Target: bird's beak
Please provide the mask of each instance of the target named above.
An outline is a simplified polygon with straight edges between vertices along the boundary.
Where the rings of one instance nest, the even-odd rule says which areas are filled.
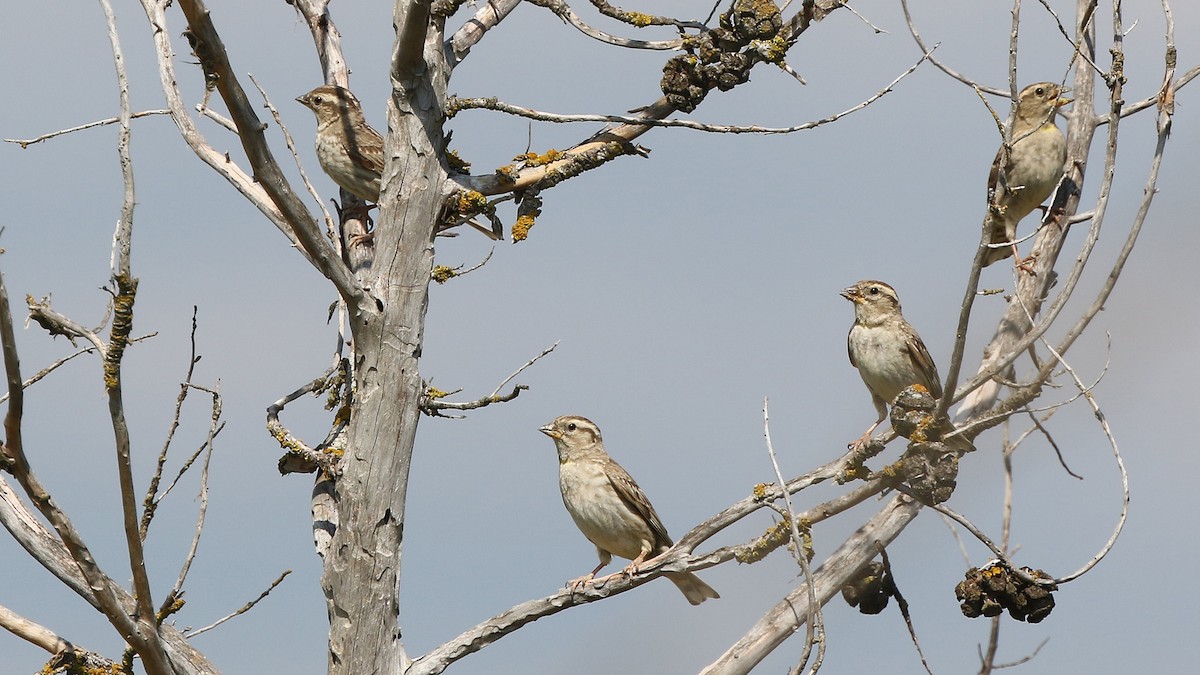
[[[561,432],[556,430],[549,424],[541,427],[537,430],[554,439],[558,440],[562,436]]]
[[[1060,108],[1072,102],[1074,99],[1060,97],[1056,100],[1055,105],[1056,108]]]
[[[855,287],[850,287],[841,291],[840,294],[843,298],[856,303],[860,302],[862,298],[858,291]]]
[[[302,95],[295,98],[295,100],[303,105],[308,105],[308,100],[307,95]]]

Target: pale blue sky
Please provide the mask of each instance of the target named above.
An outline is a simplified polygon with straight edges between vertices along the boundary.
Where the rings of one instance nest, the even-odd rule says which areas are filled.
[[[422,419],[409,492],[400,608],[405,644],[413,657],[521,601],[548,594],[595,565],[595,553],[560,505],[552,444],[536,428],[560,414],[583,414],[601,425],[610,452],[638,479],[675,537],[774,476],[761,438],[761,399],[770,396],[774,442],[786,475],[832,460],[875,418],[869,395],[845,357],[851,308],[836,292],[862,277],[888,280],[944,370],[983,210],[987,170],[1000,138],[974,92],[926,64],[873,106],[830,126],[787,136],[722,136],[662,129],[640,138],[651,158],[625,158],[550,191],[529,242],[500,244],[487,267],[431,291],[422,375],[475,399],[557,339],[559,349],[518,378],[532,388],[513,403],[472,413],[465,421]],[[324,673],[326,610],[310,539],[309,476],[277,476],[279,449],[263,428],[266,406],[327,368],[336,339],[324,316],[335,294],[270,225],[188,151],[166,117],[135,122],[137,332],[160,335],[128,352],[126,385],[139,485],[149,476],[187,360],[191,306],[199,305],[197,382],[221,385],[228,424],[213,460],[209,521],[177,623],[201,627],[243,605],[287,567],[296,572],[253,611],[195,641],[225,673]],[[1180,428],[1195,410],[1200,324],[1185,274],[1200,246],[1195,203],[1200,85],[1183,88],[1153,210],[1117,291],[1068,358],[1089,381],[1112,362],[1096,393],[1124,451],[1133,492],[1129,524],[1112,554],[1093,572],[1060,590],[1056,610],[1041,625],[1003,624],[1001,660],[1017,659],[1050,638],[1024,673],[1176,673],[1192,667],[1192,611],[1179,599],[1178,566],[1200,556],[1190,525],[1200,505],[1192,481],[1200,464]],[[538,622],[452,667],[450,673],[687,673],[709,663],[797,583],[795,564],[779,553],[753,567],[727,565],[701,573],[723,598],[692,608],[664,581]],[[111,236],[121,199],[114,127],[79,133],[27,148],[0,145],[2,268],[12,299],[53,294],[55,308],[91,326],[103,315]],[[557,112],[619,113],[655,100],[665,55],[600,46],[537,7],[520,8],[457,69],[449,90]],[[885,35],[842,10],[812,29],[789,54],[808,86],[766,66],[731,94],[714,93],[692,117],[716,123],[798,124],[844,110],[880,89],[919,57],[895,1],[866,0],[856,5]],[[102,15],[94,3],[16,0],[20,18],[0,27],[8,104],[0,108],[0,138],[27,137],[116,114],[117,100]],[[1079,482],[1063,473],[1045,441],[1031,442],[1017,454],[1016,560],[1062,576],[1083,565],[1106,541],[1121,507],[1117,470],[1088,408],[1078,403],[1055,416],[1051,428]],[[113,455],[97,362],[82,357],[27,392],[25,431],[31,461],[114,579],[125,580]],[[312,115],[291,99],[321,82],[308,31],[285,3],[210,1],[237,72],[256,76],[281,111],[322,194],[337,194],[311,153]],[[957,544],[936,514],[926,512],[888,549],[927,657],[936,673],[972,673],[989,624],[961,617],[952,590],[966,568]],[[912,1],[913,12],[940,60],[990,85],[1006,87],[1008,3]],[[105,621],[0,535],[1,603],[85,647],[119,657],[120,644]],[[827,607],[827,673],[923,673],[896,607],[866,618],[836,600]],[[389,3],[333,3],[356,93],[382,132],[392,31]],[[1106,275],[1139,199],[1153,148],[1153,117],[1124,121],[1109,219],[1073,307],[1083,307]],[[450,122],[455,146],[479,174],[508,162],[529,143],[527,121],[468,110]],[[996,536],[1003,490],[997,428],[978,439],[979,453],[965,459],[951,506]],[[1157,1],[1125,1],[1127,100],[1145,99],[1161,83],[1163,22]],[[159,594],[171,586],[191,535],[196,507],[194,478],[170,498],[150,532],[150,574]],[[1024,2],[1019,82],[1061,80],[1071,53],[1039,3]],[[145,18],[135,3],[117,3],[135,109],[163,107]],[[1174,8],[1181,72],[1200,61],[1200,6],[1177,0]],[[72,349],[35,327],[17,333],[26,376]],[[819,562],[874,511],[871,501],[813,532]],[[471,265],[488,253],[489,241],[467,232],[438,242],[437,263]],[[48,655],[0,632],[0,673],[33,673]],[[967,352],[970,371],[1005,305],[994,295],[978,302]],[[283,421],[312,443],[323,437],[329,414],[306,400],[286,410]],[[531,149],[564,148],[596,131],[597,125],[536,125]],[[202,439],[208,404],[196,396],[176,440],[176,461]],[[748,539],[771,522],[764,511],[710,542],[714,547]],[[177,38],[179,77],[191,102],[198,100],[200,73]],[[797,636],[762,665],[761,672],[782,673],[804,646]],[[644,2],[628,9],[683,14],[700,3]],[[232,135],[201,120],[210,142],[241,157]],[[983,287],[1012,288],[1011,266],[986,269]],[[1093,152],[1083,203],[1094,202],[1103,155]],[[797,496],[798,507],[811,506],[839,490],[822,486]],[[1082,226],[1069,237],[1060,268],[1083,242]],[[972,564],[988,560],[986,549],[968,540]],[[171,9],[171,36],[185,29],[180,12]]]

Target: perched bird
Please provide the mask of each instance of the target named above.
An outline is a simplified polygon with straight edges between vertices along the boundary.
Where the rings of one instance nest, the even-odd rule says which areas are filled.
[[[889,284],[875,280],[863,280],[841,292],[841,296],[854,303],[855,321],[848,334],[848,351],[851,364],[857,368],[872,397],[879,418],[850,447],[861,447],[870,441],[871,434],[887,416],[889,406],[904,389],[912,385],[922,385],[936,401],[943,393],[936,366],[921,338],[903,316],[897,293]],[[972,450],[970,443],[956,436],[950,444],[957,450]],[[948,428],[948,419],[938,425]]]
[[[384,140],[366,121],[359,101],[349,90],[335,85],[323,85],[295,99],[312,110],[317,118],[316,153],[322,169],[342,188],[363,200],[378,203],[384,159]]]
[[[605,452],[599,428],[588,419],[577,416],[561,416],[538,430],[554,439],[559,458],[560,489],[564,504],[577,526],[597,548],[600,564],[587,575],[571,582],[572,587],[590,582],[599,570],[610,563],[614,554],[632,561],[623,571],[632,575],[645,560],[667,551],[673,543],[658,515],[646,496],[630,475]],[[694,606],[719,594],[691,572],[669,572],[665,574]]]
[[[1055,111],[1071,101],[1060,97],[1063,92],[1058,85],[1048,82],[1030,84],[1020,92],[1012,128],[1012,145],[1007,154],[1003,145],[997,153],[988,178],[988,200],[989,244],[1003,244],[1015,240],[1018,223],[1046,200],[1052,193],[1062,177],[1066,155],[1066,139],[1055,123]],[[1017,246],[1013,245],[989,249],[983,262],[984,267],[1015,254]]]

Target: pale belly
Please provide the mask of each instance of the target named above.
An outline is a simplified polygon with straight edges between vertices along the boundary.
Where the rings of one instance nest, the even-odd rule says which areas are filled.
[[[590,541],[600,549],[621,557],[632,560],[640,554],[644,547],[652,546],[653,534],[643,520],[631,512],[619,498],[601,467],[586,463],[569,463],[560,466],[560,488],[564,504],[577,526]],[[604,499],[586,499],[585,494],[604,494]]]

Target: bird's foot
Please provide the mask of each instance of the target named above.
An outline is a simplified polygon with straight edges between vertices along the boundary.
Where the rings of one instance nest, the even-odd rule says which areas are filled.
[[[1026,272],[1032,276],[1036,275],[1033,265],[1037,259],[1037,254],[1033,253],[1024,259],[1017,254],[1014,245],[1014,258],[1015,266],[1018,270]]]
[[[370,216],[370,211],[378,206],[377,204],[362,202],[352,205],[342,205],[334,201],[339,220],[343,221],[350,218],[355,218],[368,223],[372,222]]]
[[[871,432],[869,430],[853,442],[847,444],[847,449],[854,451],[859,452],[871,444],[872,440]]]
[[[565,584],[565,588],[570,589],[572,593],[578,592],[585,586],[593,583],[595,572],[570,580]]]
[[[363,234],[353,235],[348,238],[348,241],[351,247],[364,246],[374,246],[374,231],[363,233]]]

